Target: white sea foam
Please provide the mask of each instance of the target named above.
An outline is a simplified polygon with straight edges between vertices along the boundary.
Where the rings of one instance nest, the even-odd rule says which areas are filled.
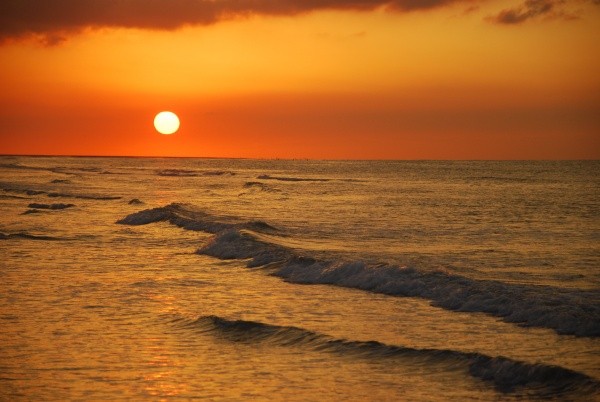
[[[600,295],[595,291],[564,289],[553,287],[515,284],[488,280],[478,280],[442,272],[423,271],[416,268],[364,262],[317,259],[282,246],[257,239],[251,231],[274,232],[273,227],[261,221],[245,222],[232,218],[224,219],[215,217],[183,204],[171,204],[165,207],[151,209],[132,214],[117,223],[136,225],[165,221],[186,229],[217,234],[196,252],[222,259],[248,259],[247,267],[255,267],[277,263],[278,267],[272,274],[290,282],[308,284],[327,284],[353,288],[396,296],[420,297],[431,300],[433,305],[455,311],[486,313],[520,325],[550,328],[561,334],[596,337],[600,335]]]

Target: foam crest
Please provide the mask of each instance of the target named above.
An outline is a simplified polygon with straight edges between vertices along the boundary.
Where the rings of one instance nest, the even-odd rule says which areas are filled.
[[[560,367],[542,364],[530,364],[503,357],[493,357],[477,353],[471,353],[442,349],[421,349],[385,344],[375,341],[356,341],[341,339],[296,327],[272,325],[254,321],[230,320],[213,315],[191,320],[178,317],[171,320],[172,324],[180,327],[212,334],[232,342],[255,343],[263,343],[283,347],[295,347],[325,353],[363,359],[378,359],[396,360],[404,364],[419,364],[429,367],[433,365],[450,370],[464,370],[467,374],[493,384],[497,390],[504,393],[523,392],[528,395],[534,393],[538,395],[554,396],[575,393],[586,395],[592,395],[600,391],[600,384],[593,379],[581,373]]]

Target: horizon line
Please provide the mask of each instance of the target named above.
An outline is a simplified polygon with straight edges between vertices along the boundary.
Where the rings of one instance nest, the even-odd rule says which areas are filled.
[[[292,158],[270,157],[230,157],[208,156],[164,156],[120,155],[80,155],[58,154],[6,154],[0,153],[0,157],[41,157],[86,158],[132,158],[161,159],[219,159],[224,160],[228,159],[235,160],[269,160],[292,161],[414,161],[412,162],[421,161],[470,162],[480,161],[499,162],[516,162],[521,161],[540,162],[583,161],[600,161],[600,159],[589,158],[541,159],[447,159],[425,158],[351,158],[314,158],[304,157]]]

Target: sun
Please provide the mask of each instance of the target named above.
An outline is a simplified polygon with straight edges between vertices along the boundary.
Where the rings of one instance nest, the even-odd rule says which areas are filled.
[[[178,116],[174,113],[169,111],[162,111],[155,116],[154,121],[154,126],[157,131],[162,134],[166,134],[166,135],[175,133],[179,129],[180,123]]]

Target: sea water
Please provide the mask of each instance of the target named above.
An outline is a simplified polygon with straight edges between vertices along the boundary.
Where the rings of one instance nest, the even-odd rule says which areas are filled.
[[[597,398],[600,391],[600,198],[600,163],[593,161],[551,162],[322,161],[123,158],[0,157],[0,400],[158,400],[203,398],[213,400],[495,400],[551,398],[583,401]]]

